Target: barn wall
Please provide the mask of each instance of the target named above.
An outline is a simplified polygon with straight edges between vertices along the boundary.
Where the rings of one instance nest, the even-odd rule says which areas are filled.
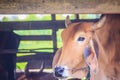
[[[59,13],[120,13],[120,0],[0,0],[0,14],[8,14],[12,13],[10,14],[16,13],[14,14],[19,13],[39,13],[43,14],[52,13],[50,14]]]

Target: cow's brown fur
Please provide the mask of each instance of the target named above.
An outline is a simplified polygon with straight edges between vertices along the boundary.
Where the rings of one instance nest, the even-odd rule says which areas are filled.
[[[105,79],[102,76],[99,79],[104,80],[102,79],[106,80],[106,79],[109,80],[119,80],[120,78],[120,53],[119,48],[120,50],[120,41],[119,43],[120,37],[120,15],[116,14],[118,15],[107,15],[107,19],[105,24],[104,27],[96,31],[95,32],[97,37],[99,38],[97,42],[99,43],[99,56],[98,61],[100,68],[101,72],[100,70],[101,73],[100,74],[106,77],[105,78]],[[100,77],[100,75],[95,75],[94,78],[96,77],[97,79],[98,80],[98,76]]]
[[[99,52],[98,59],[99,71],[95,74],[91,72],[91,79],[94,80],[119,80],[120,78],[120,50],[119,52],[120,46],[120,41],[119,43],[120,37],[120,15],[118,14],[108,14],[110,15],[106,15],[106,19],[105,23],[102,28],[96,30],[92,30],[91,26],[92,27],[94,24],[98,24],[96,23],[90,22],[74,23],[70,24],[62,33],[63,47],[56,54],[60,56],[56,58],[54,58],[53,62],[53,66],[58,65],[56,66],[62,65],[66,65],[70,67],[68,68],[77,68],[75,69],[81,68],[84,66],[86,66],[86,62],[83,56],[83,51],[85,47],[90,41],[91,35],[92,37],[92,39],[95,40],[98,46]],[[81,31],[82,32],[83,32],[85,37],[87,38],[86,43],[82,44],[83,45],[79,47],[75,41],[77,36],[82,35]],[[79,78],[81,78],[81,74],[82,76],[82,77],[86,75],[86,71],[77,71],[71,70],[74,72],[71,72],[71,76]],[[95,54],[94,54],[91,56],[95,56]]]

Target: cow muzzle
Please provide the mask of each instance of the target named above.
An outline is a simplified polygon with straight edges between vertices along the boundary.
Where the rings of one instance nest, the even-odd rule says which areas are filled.
[[[68,71],[66,66],[58,66],[54,68],[54,76],[58,78],[67,78],[68,76]]]

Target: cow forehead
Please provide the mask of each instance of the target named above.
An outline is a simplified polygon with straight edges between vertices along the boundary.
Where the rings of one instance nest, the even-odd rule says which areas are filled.
[[[76,23],[71,23],[68,27],[64,29],[61,35],[62,36],[62,40],[65,41],[68,39],[73,39],[75,36],[76,35],[82,34],[81,35],[85,33],[86,33],[92,29],[91,26],[92,28],[93,22],[78,22]]]
[[[92,22],[78,22],[78,23],[73,23],[69,25],[66,29],[64,29],[63,33],[67,33],[67,32],[72,34],[72,33],[75,33],[79,31],[84,31],[85,33],[86,31],[90,31],[93,24]],[[71,32],[72,32],[72,33]]]

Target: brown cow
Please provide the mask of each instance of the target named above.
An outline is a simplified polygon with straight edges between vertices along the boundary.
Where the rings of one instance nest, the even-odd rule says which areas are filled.
[[[62,32],[62,38],[63,44],[62,48],[57,51],[55,56],[53,60],[54,75],[59,78],[65,78],[70,77],[81,78],[86,76],[89,70],[87,67],[88,66],[90,67],[91,79],[94,80],[120,80],[120,50],[119,52],[120,46],[120,15],[118,14],[108,14],[103,16],[102,16],[99,21],[95,23],[93,22],[83,22],[71,23],[68,16],[66,22],[69,24],[65,25],[68,27]]]

